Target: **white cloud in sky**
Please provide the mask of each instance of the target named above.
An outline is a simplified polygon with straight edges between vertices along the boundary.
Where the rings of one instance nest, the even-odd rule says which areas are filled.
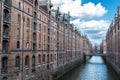
[[[71,15],[71,16],[79,18],[86,17],[86,16],[91,18],[92,17],[100,17],[104,15],[107,11],[101,4],[102,3],[98,3],[96,6],[95,4],[91,2],[87,3],[82,6],[81,4],[81,0],[51,0],[51,1],[54,6],[53,8],[55,9],[59,6],[60,7],[60,11],[63,13],[68,13],[69,10]]]
[[[90,29],[94,30],[92,29],[97,30],[104,30],[108,29],[109,26],[108,26],[110,22],[105,20],[92,20],[86,21],[78,19],[74,20],[70,22],[73,23],[82,29]]]
[[[70,22],[73,23],[77,26],[75,27],[78,27],[79,28],[81,32],[87,34],[91,42],[94,43],[100,44],[101,41],[103,41],[101,40],[105,38],[106,32],[110,24],[110,21],[102,20],[94,20],[86,21],[78,19],[75,20]]]

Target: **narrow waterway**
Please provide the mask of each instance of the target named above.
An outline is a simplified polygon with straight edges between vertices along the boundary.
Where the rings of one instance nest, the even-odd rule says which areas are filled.
[[[104,62],[102,58],[98,56],[93,56],[87,63],[76,68],[63,76],[58,80],[119,80],[117,77],[116,73],[106,64]]]

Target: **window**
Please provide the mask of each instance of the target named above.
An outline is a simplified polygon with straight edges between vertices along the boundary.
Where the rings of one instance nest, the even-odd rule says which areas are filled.
[[[44,33],[46,33],[46,26],[44,24]]]
[[[9,30],[7,25],[3,25],[3,37],[8,37],[8,34]]]
[[[30,19],[28,17],[27,21],[27,25],[25,26],[30,27]]]
[[[26,47],[28,50],[29,46],[29,42],[26,43]]]
[[[36,50],[36,47],[35,46],[37,45],[33,44],[33,52],[37,51]]]
[[[4,5],[9,6],[10,6],[10,0],[4,0]]]
[[[19,40],[20,36],[20,29],[18,27],[17,32],[17,37]]]
[[[21,8],[21,2],[19,2],[19,8]]]
[[[32,59],[32,67],[35,67],[35,56],[33,56]]]
[[[30,13],[30,8],[28,8],[28,13]]]
[[[21,21],[21,17],[19,13],[18,15],[18,21],[17,21],[20,26]]]
[[[41,63],[41,56],[39,54],[38,59],[38,63]]]
[[[46,16],[44,19],[44,22],[46,22]]]
[[[39,31],[41,31],[41,22],[39,25]]]
[[[55,53],[54,58],[56,61],[56,55]]]
[[[23,22],[25,22],[25,15],[23,18]]]
[[[7,54],[7,52],[8,42],[7,41],[3,41],[2,45],[3,47],[2,48],[2,52],[3,54]]]
[[[26,56],[25,59],[25,67],[29,67],[29,56]]]
[[[33,40],[36,40],[36,34],[34,32],[33,36]]]
[[[41,45],[39,42],[39,47],[40,49]]]
[[[2,66],[1,73],[7,73],[7,62],[8,60],[5,56],[2,60]]]
[[[32,59],[32,72],[36,71],[35,70],[35,56],[33,56]]]
[[[49,55],[47,55],[47,63],[49,63]]]
[[[17,48],[20,48],[20,43],[21,42],[17,41]]]
[[[45,63],[45,53],[43,56],[43,63]]]
[[[41,13],[40,15],[40,21],[41,19]]]
[[[20,67],[20,57],[18,55],[15,60],[15,67]]]
[[[27,0],[32,3],[33,3],[33,0]]]
[[[29,31],[27,31],[26,36],[27,42],[29,39]]]
[[[39,33],[39,49],[41,47],[40,43],[41,39],[41,35]]]
[[[51,55],[51,62],[52,60],[52,53]]]
[[[5,9],[4,10],[3,18],[5,22],[6,20],[8,23],[9,19],[9,11]]]
[[[85,47],[85,40],[83,40],[83,47]]]

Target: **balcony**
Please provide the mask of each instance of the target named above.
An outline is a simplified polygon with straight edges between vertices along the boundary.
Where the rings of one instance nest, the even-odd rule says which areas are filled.
[[[33,20],[34,23],[37,23],[37,20]]]
[[[7,68],[1,68],[1,73],[3,74],[7,74]]]
[[[8,42],[7,41],[3,41],[2,46],[2,52],[3,56],[7,56],[8,52],[7,48],[8,50]]]
[[[35,71],[35,66],[32,66],[32,71]]]
[[[35,5],[34,10],[35,14],[37,11],[37,7]]]
[[[35,14],[34,16],[34,21],[33,19],[34,25],[36,25],[37,19]]]
[[[35,71],[35,56],[33,56],[32,59],[32,72]]]
[[[8,31],[8,27],[9,26],[5,25],[3,27],[3,38],[4,40],[8,40],[9,38],[8,33],[9,29]]]
[[[33,32],[36,33],[36,27],[34,25]]]
[[[36,34],[33,34],[33,42],[35,45],[36,41]]]
[[[32,54],[35,55],[36,50],[36,46],[37,45],[33,44],[33,49]]]
[[[20,71],[20,67],[15,67],[15,71],[18,72]]]

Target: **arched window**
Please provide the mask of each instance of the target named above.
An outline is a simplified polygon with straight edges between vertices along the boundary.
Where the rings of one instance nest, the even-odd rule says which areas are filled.
[[[17,41],[17,48],[20,48],[20,43],[21,42]]]
[[[32,65],[34,68],[35,64],[35,56],[33,56],[32,59]]]
[[[39,55],[38,58],[38,63],[41,63],[41,55]]]
[[[26,56],[25,59],[25,67],[29,67],[29,56]]]
[[[35,0],[34,6],[35,4],[35,11],[37,8],[37,0]]]
[[[18,55],[15,60],[15,67],[19,68],[20,66],[20,57]]]
[[[43,63],[45,63],[45,53],[43,56]]]
[[[35,70],[35,56],[33,56],[32,59],[32,72],[36,71]]]
[[[28,50],[29,46],[29,42],[26,43],[26,47]]]
[[[51,62],[53,60],[52,57],[52,53],[51,56]]]

